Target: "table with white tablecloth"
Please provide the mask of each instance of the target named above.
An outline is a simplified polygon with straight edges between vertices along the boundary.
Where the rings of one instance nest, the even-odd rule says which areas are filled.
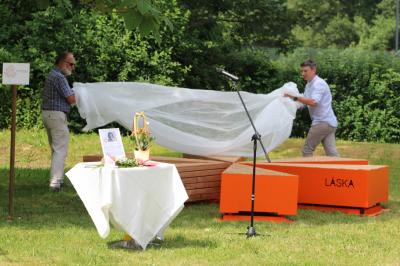
[[[110,223],[116,228],[124,231],[130,236],[144,249],[153,238],[157,236],[162,237],[163,232],[170,223],[181,211],[188,196],[175,165],[157,162],[152,166],[122,168],[102,166],[98,163],[79,163],[70,170],[66,174],[77,192],[93,221],[100,236],[105,239],[110,231]]]

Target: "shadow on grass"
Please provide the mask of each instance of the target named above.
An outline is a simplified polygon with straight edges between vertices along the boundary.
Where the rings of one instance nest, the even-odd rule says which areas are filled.
[[[400,202],[392,200],[387,203],[383,204],[384,210],[380,215],[374,216],[362,216],[350,214],[346,214],[341,212],[333,211],[327,211],[305,210],[299,210],[298,215],[293,218],[294,223],[299,223],[311,225],[338,224],[364,224],[368,223],[372,220],[377,221],[382,221],[396,220],[400,218],[399,210],[400,208]]]
[[[189,248],[188,247],[199,249],[200,248],[215,248],[217,245],[215,241],[209,240],[189,239],[181,235],[177,235],[176,237],[170,238],[165,239],[165,241],[160,241],[150,242],[145,250],[173,249]],[[136,252],[145,251],[139,245],[134,243],[130,241],[116,240],[118,241],[111,241],[107,243],[108,249],[116,249],[123,250],[129,252]]]
[[[49,191],[48,183],[49,169],[28,169],[18,168],[15,172],[14,207],[13,222],[7,225],[11,226],[26,227],[35,229],[39,229],[44,227],[49,228],[63,226],[69,226],[92,227],[93,225],[87,213],[81,200],[70,183],[68,179],[64,179],[65,185],[61,192],[57,193]],[[0,184],[0,196],[1,204],[0,213],[2,217],[0,224],[8,224],[5,222],[8,211],[8,188],[9,170],[2,168],[0,172],[1,179]]]
[[[320,211],[299,209],[297,215],[288,217],[293,223],[292,224],[282,223],[281,226],[296,226],[296,224],[318,225],[337,224],[366,224],[372,220],[383,221],[396,220],[400,218],[400,201],[391,200],[383,205],[387,210],[377,216],[362,216],[346,214],[341,212],[333,211]],[[219,204],[208,204],[204,203],[196,204],[193,203],[184,209],[185,211],[180,214],[171,226],[174,227],[185,227],[189,228],[193,226],[192,221],[196,218],[196,227],[202,228],[213,227],[217,227],[222,229],[231,227],[232,225],[241,226],[250,223],[247,221],[220,221],[216,220],[222,215],[219,212]],[[275,224],[274,222],[262,221],[254,221],[258,224]]]

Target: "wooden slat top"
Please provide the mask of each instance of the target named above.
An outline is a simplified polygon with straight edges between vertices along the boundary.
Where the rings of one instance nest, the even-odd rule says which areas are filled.
[[[220,170],[220,173],[232,164],[229,162],[218,161],[208,160],[192,159],[172,157],[153,156],[149,158],[153,161],[168,163],[174,164],[177,168],[180,173],[184,172],[188,172],[206,170]],[[83,155],[83,161],[86,162],[101,161],[102,157],[101,155]]]
[[[162,162],[175,163],[209,163],[216,162],[212,160],[198,159],[181,158],[175,157],[157,156],[151,156],[150,154],[150,160]]]
[[[229,162],[233,163],[235,162],[244,161],[245,159],[244,157],[236,156],[220,156],[216,155],[204,156],[187,154],[183,154],[183,157],[186,158],[196,159],[209,160],[221,161],[225,162]]]
[[[253,172],[253,167],[251,166],[235,163],[228,168],[222,173],[225,174],[252,174]],[[256,170],[256,175],[260,175],[279,176],[294,176],[291,174],[265,169],[257,167]]]
[[[103,156],[101,155],[85,155],[82,157],[82,161],[85,162],[94,162],[101,161]]]

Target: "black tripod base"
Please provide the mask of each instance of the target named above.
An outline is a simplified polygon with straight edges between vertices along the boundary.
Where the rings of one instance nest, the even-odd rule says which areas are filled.
[[[256,232],[255,227],[249,226],[246,228],[248,229],[246,233],[247,238],[256,236]]]

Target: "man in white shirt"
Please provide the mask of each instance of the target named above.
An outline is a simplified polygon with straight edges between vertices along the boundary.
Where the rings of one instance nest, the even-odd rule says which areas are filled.
[[[311,127],[309,130],[306,141],[303,148],[303,157],[307,157],[312,156],[314,151],[318,144],[322,142],[326,155],[331,156],[339,157],[339,153],[337,152],[335,138],[335,134],[338,123],[332,108],[332,97],[330,89],[327,83],[316,74],[317,66],[315,62],[311,60],[308,60],[301,64],[301,72],[303,79],[307,81],[305,89],[304,96],[294,96],[286,93],[285,96],[301,103],[307,105],[312,122]]]

